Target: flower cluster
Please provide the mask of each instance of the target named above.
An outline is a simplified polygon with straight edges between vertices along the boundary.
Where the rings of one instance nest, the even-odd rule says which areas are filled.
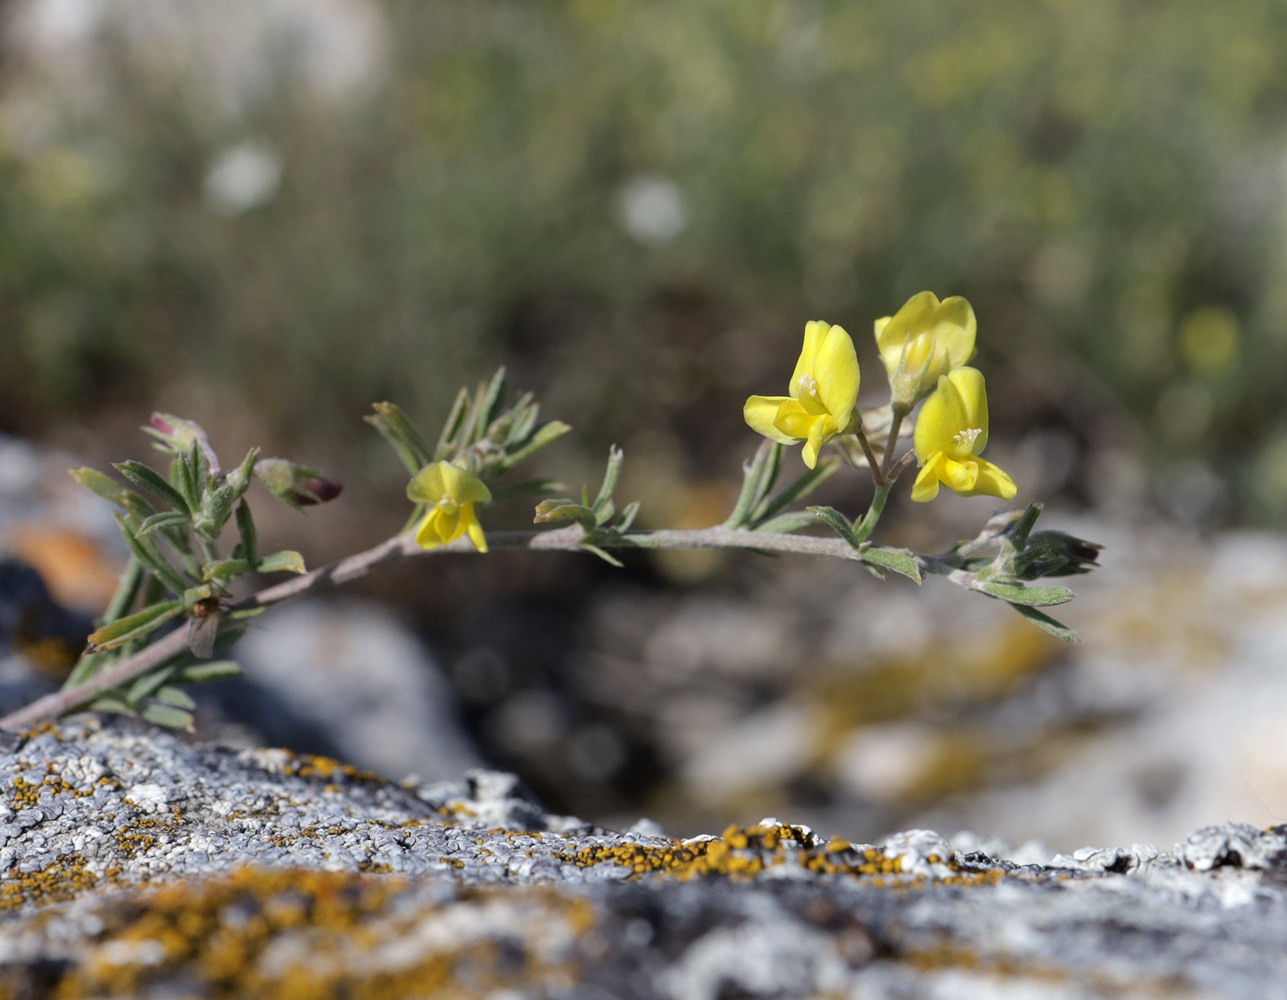
[[[929,291],[913,296],[896,314],[875,321],[874,337],[891,386],[892,428],[883,469],[875,470],[879,484],[900,470],[890,464],[900,422],[924,399],[915,427],[914,453],[921,468],[912,491],[912,500],[931,501],[942,483],[963,496],[988,495],[1010,500],[1018,488],[1008,475],[992,463],[979,457],[988,439],[988,409],[983,375],[966,364],[975,353],[976,317],[967,300],[956,296],[941,301]],[[804,442],[803,460],[810,469],[816,468],[820,449],[829,442],[859,437],[868,455],[873,453],[865,438],[862,416],[856,407],[860,375],[854,344],[843,328],[818,321],[807,323],[803,347],[786,397],[750,396],[744,407],[745,420],[754,430],[783,445]]]

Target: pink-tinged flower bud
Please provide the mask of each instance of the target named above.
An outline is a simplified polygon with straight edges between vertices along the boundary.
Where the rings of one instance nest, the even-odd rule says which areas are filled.
[[[310,477],[296,481],[295,488],[290,494],[290,499],[296,503],[304,506],[327,502],[339,496],[344,486],[336,481],[318,477]]]

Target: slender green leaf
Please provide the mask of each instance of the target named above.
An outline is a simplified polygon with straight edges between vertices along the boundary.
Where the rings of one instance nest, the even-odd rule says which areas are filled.
[[[845,516],[833,508],[826,506],[810,506],[807,510],[828,525],[853,548],[858,549],[860,544],[854,533],[852,525]]]
[[[1013,604],[1034,607],[1054,606],[1069,602],[1076,596],[1073,591],[1062,587],[1037,587],[1005,584],[994,582],[984,582],[978,587],[985,593],[995,598],[1001,599]]]
[[[133,482],[168,503],[176,510],[193,513],[193,509],[182,494],[151,468],[142,463],[134,461],[127,461],[113,465],[116,469]]]
[[[236,513],[236,522],[241,541],[242,557],[252,566],[258,563],[257,532],[249,505],[243,499],[238,506]]]
[[[88,708],[93,711],[114,713],[131,716],[135,716],[137,712],[120,696],[113,693],[107,693],[100,696],[88,704]]]
[[[143,521],[138,530],[137,536],[143,537],[168,528],[187,528],[190,523],[190,517],[185,513],[177,510],[163,512],[152,515]]]
[[[143,719],[153,724],[168,728],[182,730],[192,730],[194,719],[190,712],[154,701],[146,703],[139,708],[138,713]]]
[[[613,530],[619,533],[623,533],[627,532],[633,523],[641,507],[640,501],[631,501],[622,511],[616,522],[613,526]]]
[[[515,468],[534,454],[571,430],[570,425],[557,421],[550,421],[538,427],[526,444],[507,455],[498,465],[499,472],[507,472]]]
[[[77,483],[101,497],[119,506],[125,507],[123,496],[127,491],[105,474],[88,466],[76,469],[70,469],[69,473]]]
[[[497,417],[505,384],[506,370],[502,365],[496,372],[488,383],[481,388],[475,404],[475,417],[470,443],[474,443],[484,438],[489,431],[492,423]]]
[[[192,698],[179,688],[172,686],[165,686],[157,690],[155,697],[161,703],[189,711],[195,710],[196,704]]]
[[[444,425],[433,454],[433,461],[448,460],[456,451],[457,437],[470,407],[470,394],[463,388],[458,392]],[[420,466],[413,470],[413,474],[419,471]]]
[[[724,527],[735,530],[744,527],[752,518],[753,512],[758,508],[772,487],[778,473],[784,448],[781,444],[766,439],[760,444],[754,456],[743,464],[743,481],[738,497],[730,514],[724,523]]]
[[[156,546],[151,537],[137,537],[138,525],[129,515],[116,515],[116,519],[126,543],[136,558],[151,572],[158,582],[177,594],[181,594],[187,585],[181,574],[173,567]]]
[[[252,571],[252,566],[248,559],[241,558],[235,558],[216,561],[208,564],[203,569],[202,575],[204,580],[226,582]]]
[[[1075,631],[1033,607],[1012,603],[1012,607],[1026,618],[1048,633],[1065,642],[1073,644],[1080,644],[1081,640]]]
[[[171,619],[183,613],[183,601],[167,601],[147,608],[118,620],[97,630],[89,636],[87,641],[94,651],[108,650],[120,646],[132,639],[146,635]]]
[[[127,702],[134,705],[149,697],[170,681],[177,670],[173,665],[166,665],[154,669],[139,677],[129,689],[126,698]]]
[[[591,509],[598,515],[606,505],[611,505],[616,486],[624,459],[624,451],[614,444],[610,448],[603,481]]]
[[[912,580],[918,584],[922,583],[922,576],[916,560],[916,554],[909,549],[898,549],[870,546],[861,550],[861,557],[863,561],[898,573]]]
[[[566,521],[572,521],[583,525],[590,532],[597,526],[594,512],[587,506],[564,499],[548,499],[538,504],[535,510],[534,523],[552,523]]]
[[[1022,550],[1027,543],[1028,536],[1043,510],[1045,506],[1037,501],[1028,506],[1024,512],[1006,534],[1009,541],[1017,550]]]
[[[815,468],[806,472],[765,505],[763,509],[756,512],[753,523],[759,524],[773,517],[801,499],[813,492],[833,476],[840,466],[840,460],[836,458],[828,458],[819,462]]]
[[[619,560],[603,549],[591,543],[586,542],[578,546],[583,550],[596,556],[611,565],[618,568],[622,568],[623,564]]]
[[[297,552],[289,550],[285,550],[263,557],[256,566],[257,571],[262,573],[279,572],[283,571],[299,574],[305,573],[306,569],[303,557]]]
[[[240,676],[244,673],[235,661],[223,660],[195,664],[181,668],[174,678],[175,682],[186,684],[208,682],[229,679]]]

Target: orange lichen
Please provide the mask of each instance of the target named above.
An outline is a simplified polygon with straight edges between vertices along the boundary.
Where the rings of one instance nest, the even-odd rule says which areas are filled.
[[[858,849],[847,842],[834,839],[824,847],[818,847],[812,837],[799,827],[779,824],[774,826],[728,827],[720,838],[671,842],[664,846],[629,843],[590,846],[574,852],[554,853],[561,860],[579,865],[616,864],[630,869],[632,877],[653,874],[684,880],[709,875],[721,875],[737,880],[750,879],[766,868],[793,862],[809,870],[823,874],[872,875],[901,874],[901,857],[888,858],[877,848]],[[955,870],[956,864],[950,859],[929,858],[933,862],[940,862]]]

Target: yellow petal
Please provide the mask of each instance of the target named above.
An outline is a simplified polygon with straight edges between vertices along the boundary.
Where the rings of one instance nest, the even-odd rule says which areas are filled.
[[[997,497],[1004,500],[1012,500],[1017,493],[1017,487],[1012,478],[997,466],[987,460],[979,458],[974,460],[978,466],[978,476],[972,490],[961,495],[969,496],[984,495]]]
[[[904,343],[908,336],[928,328],[939,305],[939,300],[932,292],[926,291],[913,296],[891,317],[882,323],[878,322],[876,333],[877,344],[884,364],[891,377],[897,371],[902,355]]]
[[[481,553],[486,553],[488,549],[484,533],[471,503],[463,509],[461,519],[467,533],[477,550]]]
[[[860,382],[860,371],[852,339],[842,327],[832,326],[826,339],[820,343],[813,373],[818,383],[819,396],[829,413],[834,417],[838,430],[848,426],[857,399]]]
[[[491,495],[487,487],[481,480],[449,462],[439,462],[438,465],[444,488],[445,495],[459,504],[477,503],[490,501]]]
[[[977,330],[977,321],[971,304],[961,296],[954,296],[942,301],[938,308],[932,333],[936,344],[936,361],[942,351],[944,369],[930,374],[936,380],[938,376],[968,363],[974,355]]]
[[[441,511],[436,508],[429,511],[418,526],[415,539],[417,544],[422,548],[427,550],[437,547],[443,543],[438,530],[438,523],[441,517]]]
[[[438,462],[426,466],[420,470],[407,486],[407,498],[417,502],[435,503],[446,494],[441,467],[448,463]]]
[[[830,332],[831,325],[822,321],[809,321],[806,325],[803,346],[795,367],[788,390],[791,397],[798,399],[801,393],[800,380],[801,374],[816,377],[816,360],[822,343]]]
[[[942,482],[959,494],[965,496],[972,495],[978,478],[979,468],[977,459],[971,459],[961,462],[955,461],[945,456],[939,467],[939,477]]]
[[[921,464],[928,464],[928,460],[935,452],[951,452],[956,435],[970,426],[966,422],[966,414],[960,391],[947,375],[938,380],[938,388],[925,402],[917,418],[914,433],[914,447]]]
[[[779,409],[783,403],[793,402],[789,397],[750,396],[744,406],[744,418],[748,425],[758,433],[778,443],[791,444],[798,440],[780,430],[775,424]]]
[[[826,439],[826,424],[824,419],[815,419],[814,424],[810,427],[808,437],[802,450],[802,459],[809,469],[815,468],[820,450]]]
[[[946,375],[948,381],[956,388],[963,410],[963,425],[957,430],[976,429],[980,432],[972,443],[971,450],[973,454],[980,454],[987,444],[989,420],[985,381],[981,372],[976,369],[968,367],[960,367]]]
[[[810,412],[800,401],[787,399],[779,406],[774,423],[779,432],[787,435],[790,443],[808,438],[814,426],[822,419],[823,415]]]
[[[946,458],[940,453],[933,455],[920,471],[914,483],[911,495],[912,500],[918,502],[926,502],[934,499],[939,491],[939,479],[938,470],[941,463]]]

